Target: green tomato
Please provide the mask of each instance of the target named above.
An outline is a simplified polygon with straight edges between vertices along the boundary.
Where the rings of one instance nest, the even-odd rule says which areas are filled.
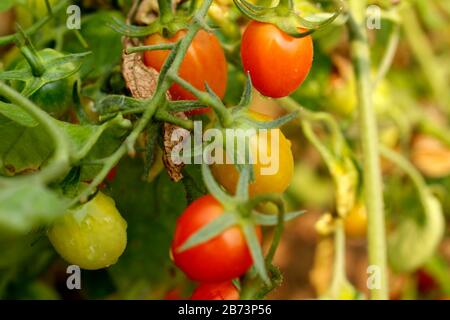
[[[48,83],[43,86],[30,96],[29,98],[49,114],[57,118],[63,115],[73,104],[73,92],[75,83],[79,78],[78,72],[69,77]],[[49,60],[63,56],[63,54],[53,49],[46,48],[38,52],[44,63]],[[60,71],[71,71],[76,67],[72,64],[65,64],[60,67]],[[17,64],[15,69],[23,69],[28,63],[22,58],[18,64]],[[23,82],[17,82],[12,85],[18,90],[22,90],[24,85]]]
[[[126,232],[127,224],[118,211],[116,207],[113,199],[99,192],[92,200],[74,209],[69,211],[54,223],[48,232],[48,237],[57,252],[68,262],[79,266],[84,269],[93,270],[104,268],[116,263],[118,259],[125,249],[127,241],[127,234]]]

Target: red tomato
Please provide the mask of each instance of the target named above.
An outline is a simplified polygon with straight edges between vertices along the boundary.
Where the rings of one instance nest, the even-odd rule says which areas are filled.
[[[191,297],[191,300],[239,300],[239,292],[230,280],[225,282],[217,283],[203,283],[198,286],[194,291]]]
[[[117,167],[113,167],[109,172],[106,177],[106,179],[108,182],[112,182],[114,179],[117,173]]]
[[[220,234],[204,243],[198,245],[182,252],[177,252],[177,248],[181,245],[195,232],[222,214],[224,210],[221,204],[211,195],[205,195],[189,205],[177,221],[174,237],[172,244],[172,253],[175,264],[192,280],[204,282],[219,282],[232,279],[240,276],[246,272],[251,266],[253,262],[243,234],[241,230],[238,226],[231,227]],[[261,229],[257,227],[258,238],[261,239]]]
[[[416,273],[417,281],[417,287],[420,293],[424,293],[425,294],[430,292],[438,288],[438,286],[435,279],[428,273],[424,270],[423,269],[419,269]]]
[[[241,54],[244,70],[250,74],[254,87],[262,94],[269,97],[278,98],[286,96],[292,93],[304,80],[308,74],[312,64],[313,58],[313,44],[311,36],[307,36],[302,38],[295,38],[285,33],[272,24],[253,21],[247,26],[242,38]]]
[[[182,294],[181,293],[181,289],[177,287],[167,292],[164,297],[164,300],[183,300]]]
[[[199,90],[205,91],[205,83],[207,83],[216,94],[222,99],[225,94],[227,79],[227,65],[224,52],[216,36],[201,29],[196,35],[185,55],[179,70],[180,77],[187,81]],[[144,52],[144,63],[148,66],[160,71],[169,53],[169,50],[154,50]],[[172,37],[167,39],[156,33],[149,36],[145,41],[145,45],[153,45],[157,44],[175,42],[185,36],[186,30],[180,30]],[[194,95],[177,84],[174,84],[169,90],[174,100],[194,100],[198,99]],[[191,111],[190,114],[197,114],[207,112],[208,108]]]

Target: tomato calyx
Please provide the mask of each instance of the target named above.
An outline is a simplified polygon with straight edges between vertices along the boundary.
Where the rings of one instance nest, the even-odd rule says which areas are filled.
[[[342,11],[342,7],[338,7],[335,12],[328,17],[324,19],[316,15],[313,20],[312,18],[306,19],[298,15],[293,9],[293,0],[282,0],[274,7],[268,7],[255,5],[245,0],[234,0],[235,5],[239,8],[240,11],[250,19],[261,22],[274,24],[281,30],[293,37],[298,38],[305,37],[318,30],[332,23]]]
[[[91,52],[65,55],[53,49],[36,50],[27,35],[21,29],[17,36],[17,44],[25,60],[19,63],[15,69],[3,72],[0,77],[1,80],[9,80],[12,86],[21,92],[22,95],[32,100],[39,106],[53,116],[57,118],[63,114],[73,103],[72,99],[74,88],[78,81],[78,72],[81,67],[82,59]]]
[[[146,26],[138,26],[130,25],[114,17],[113,20],[109,25],[112,29],[121,34],[128,37],[144,37],[155,33],[159,33],[165,37],[171,37],[179,31],[188,28],[190,22],[194,17],[194,7],[192,6],[186,10],[177,10],[176,14],[174,12],[170,1],[164,0],[158,0],[159,7],[159,15],[156,19]]]

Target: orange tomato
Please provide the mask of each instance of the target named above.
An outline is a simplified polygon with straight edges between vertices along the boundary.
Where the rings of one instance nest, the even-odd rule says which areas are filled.
[[[216,94],[222,99],[225,94],[227,79],[227,65],[224,52],[216,36],[201,29],[196,35],[187,51],[179,69],[179,76],[199,90],[205,91],[205,83],[207,83]],[[144,63],[148,66],[160,71],[169,54],[169,50],[153,50],[144,52]],[[172,38],[166,38],[156,33],[149,36],[145,41],[145,45],[152,45],[166,43],[173,43],[179,40],[185,36],[186,30],[180,30]],[[197,98],[191,93],[177,84],[173,84],[169,90],[174,100],[196,100]],[[209,109],[199,111],[190,113],[203,113]]]

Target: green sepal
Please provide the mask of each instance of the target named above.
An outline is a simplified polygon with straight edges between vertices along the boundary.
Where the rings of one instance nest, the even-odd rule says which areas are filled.
[[[278,217],[277,215],[273,215],[263,214],[258,212],[254,212],[253,215],[256,224],[264,226],[276,226],[278,223]],[[302,211],[297,211],[286,213],[284,216],[284,222],[286,222],[294,219],[302,215],[307,211],[305,210],[300,210]]]
[[[290,8],[286,8],[284,4],[281,1],[276,7],[265,7],[252,4],[245,0],[234,0],[235,4],[241,12],[249,18],[260,22],[271,23],[277,26],[281,30],[293,37],[299,38],[307,36],[316,31],[332,23],[340,14],[342,10],[342,7],[338,7],[335,13],[326,18],[321,18],[324,13],[311,16],[319,21],[312,21],[312,19],[306,19],[301,17]],[[298,29],[309,29],[301,33]]]
[[[234,225],[236,225],[237,221],[235,214],[228,212],[224,212],[219,216],[212,221],[201,228],[191,235],[177,250],[176,248],[177,252],[182,252],[194,247],[211,239],[223,232]]]
[[[241,227],[243,232],[254,263],[254,267],[256,271],[266,285],[270,285],[271,282],[266,269],[265,261],[260,243],[257,236],[254,224],[248,221],[241,222]]]

